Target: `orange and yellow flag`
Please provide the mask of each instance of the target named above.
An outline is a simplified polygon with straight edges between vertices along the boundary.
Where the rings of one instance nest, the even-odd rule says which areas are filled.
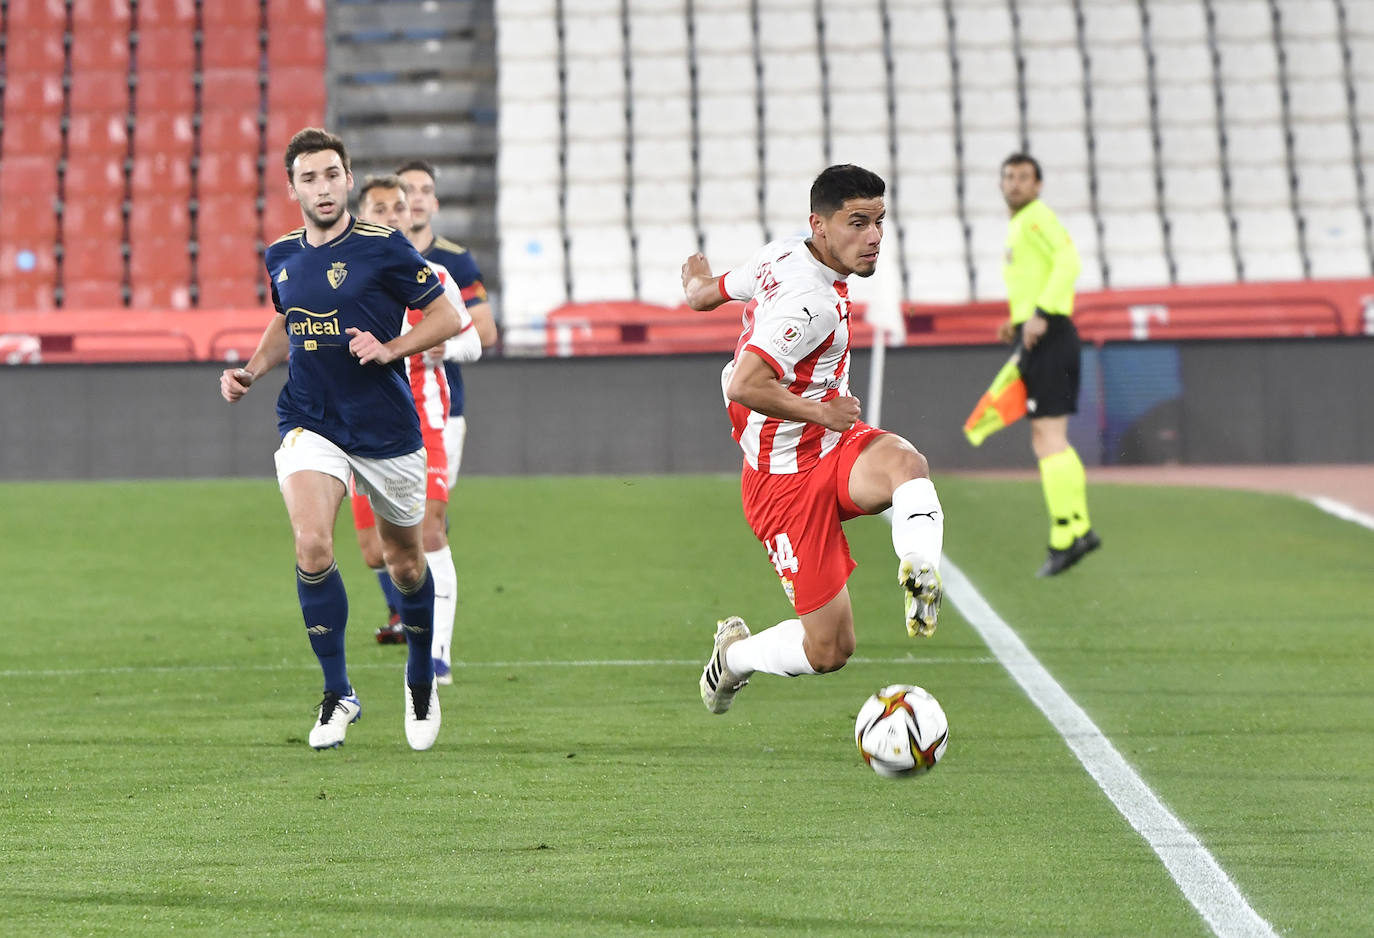
[[[991,434],[1011,424],[1027,414],[1027,391],[1018,366],[1019,349],[997,373],[988,389],[981,397],[964,424],[965,435],[973,446],[978,446]]]

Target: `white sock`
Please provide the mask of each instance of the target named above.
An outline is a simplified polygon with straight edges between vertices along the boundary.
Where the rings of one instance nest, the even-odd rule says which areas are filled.
[[[800,619],[793,618],[781,622],[770,628],[730,645],[726,651],[726,666],[734,674],[745,677],[755,671],[787,677],[817,673],[807,658],[803,646],[805,631]]]
[[[917,478],[906,481],[895,489],[892,499],[892,544],[899,559],[910,560],[918,567],[930,563],[938,573],[942,550],[944,516],[934,485],[929,478]]]
[[[451,664],[451,648],[455,622],[457,595],[457,577],[450,546],[446,546],[438,550],[425,552],[434,581],[434,617],[433,624],[432,657]]]

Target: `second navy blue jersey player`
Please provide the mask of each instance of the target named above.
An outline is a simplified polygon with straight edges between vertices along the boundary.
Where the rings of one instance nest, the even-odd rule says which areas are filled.
[[[383,344],[399,336],[406,308],[422,309],[444,292],[438,277],[401,232],[354,218],[340,236],[317,248],[307,244],[301,228],[270,245],[264,256],[275,308],[284,316],[289,342],[288,379],[277,401],[278,429],[283,435],[300,426],[320,434],[351,454],[369,458],[389,458],[420,450],[424,445],[403,358],[383,366],[361,366],[349,351],[349,328],[371,332]]]

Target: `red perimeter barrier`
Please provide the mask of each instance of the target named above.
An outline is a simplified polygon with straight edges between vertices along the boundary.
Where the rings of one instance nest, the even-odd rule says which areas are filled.
[[[1374,334],[1374,278],[1353,280],[1290,282],[1168,288],[1081,293],[1076,299],[1075,320],[1085,341],[1276,338]],[[0,313],[0,363],[81,362],[244,361],[251,355],[272,313],[268,308],[216,310],[58,310]],[[623,301],[564,305],[549,313],[543,332],[543,353],[550,356],[731,353],[741,331],[742,303],[728,303],[709,313]],[[904,304],[905,346],[992,344],[1007,309],[1002,301],[951,306]],[[871,347],[874,331],[861,305],[855,304],[852,340],[854,347]]]

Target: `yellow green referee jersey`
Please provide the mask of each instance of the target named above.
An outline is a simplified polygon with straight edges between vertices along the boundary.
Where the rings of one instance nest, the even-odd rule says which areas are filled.
[[[1048,313],[1071,316],[1073,311],[1074,285],[1081,268],[1081,262],[1073,241],[1052,210],[1037,198],[1024,206],[1010,218],[1007,232],[1003,273],[1012,324],[1020,324],[1031,318],[1038,307]]]

